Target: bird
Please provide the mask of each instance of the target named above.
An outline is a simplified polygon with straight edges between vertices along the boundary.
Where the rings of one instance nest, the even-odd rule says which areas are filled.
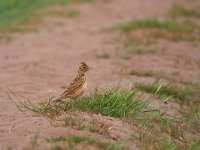
[[[87,65],[86,63],[82,62],[78,70],[78,72],[77,76],[70,84],[67,88],[60,96],[60,97],[55,100],[55,102],[61,101],[61,100],[69,98],[69,99],[73,99],[75,100],[83,94],[87,86],[87,81],[86,72],[92,69],[92,68]]]

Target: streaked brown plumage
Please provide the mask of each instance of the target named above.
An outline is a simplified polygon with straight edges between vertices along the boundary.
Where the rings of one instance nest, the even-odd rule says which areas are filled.
[[[85,89],[87,86],[87,81],[86,72],[92,68],[87,65],[85,64],[87,63],[82,62],[80,67],[79,68],[77,77],[73,80],[66,90],[61,95],[56,101],[57,101],[68,98],[73,99],[75,99],[83,94]]]

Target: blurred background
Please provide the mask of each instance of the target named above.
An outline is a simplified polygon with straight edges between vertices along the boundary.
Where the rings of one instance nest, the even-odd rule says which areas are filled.
[[[57,96],[64,91],[71,81],[75,78],[79,65],[83,61],[95,69],[88,73],[88,88],[85,95],[96,89],[100,90],[108,86],[112,87],[121,81],[121,86],[125,89],[129,89],[132,82],[137,83],[134,87],[146,93],[151,94],[157,83],[168,84],[173,87],[173,97],[175,94],[175,100],[169,104],[170,109],[169,114],[175,115],[178,110],[179,106],[184,107],[191,116],[198,114],[198,120],[199,118],[200,58],[200,0],[147,0],[145,1],[137,0],[31,0],[0,0],[0,94],[1,98],[0,113],[0,122],[4,122],[8,124],[14,120],[18,121],[22,120],[23,116],[7,99],[5,92],[5,88],[10,88],[23,95],[31,98],[33,102],[39,102],[38,97],[41,98],[51,95]],[[29,135],[29,128],[32,124],[32,118],[25,120],[24,125],[16,126],[15,130],[24,129],[23,135],[16,131],[12,136],[6,133],[0,133],[0,150],[2,145],[10,145],[20,145],[25,137]],[[164,90],[164,98],[170,95]],[[2,130],[4,131],[7,125],[3,125]]]

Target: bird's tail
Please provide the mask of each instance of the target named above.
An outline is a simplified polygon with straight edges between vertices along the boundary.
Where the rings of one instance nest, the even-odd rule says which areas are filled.
[[[58,98],[52,101],[52,103],[56,103],[62,100],[61,97],[58,97]]]

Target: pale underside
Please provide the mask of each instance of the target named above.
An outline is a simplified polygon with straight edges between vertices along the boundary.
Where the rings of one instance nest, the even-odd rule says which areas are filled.
[[[82,88],[81,88],[74,93],[75,94],[69,95],[67,96],[70,98],[74,98],[72,99],[76,98],[81,97],[79,96],[83,95],[84,92],[87,86],[87,81],[83,84]]]
[[[75,99],[81,96],[84,92],[87,86],[87,80],[85,74],[84,76],[78,77],[71,83],[65,92],[61,95],[61,99],[63,99],[70,98]]]

